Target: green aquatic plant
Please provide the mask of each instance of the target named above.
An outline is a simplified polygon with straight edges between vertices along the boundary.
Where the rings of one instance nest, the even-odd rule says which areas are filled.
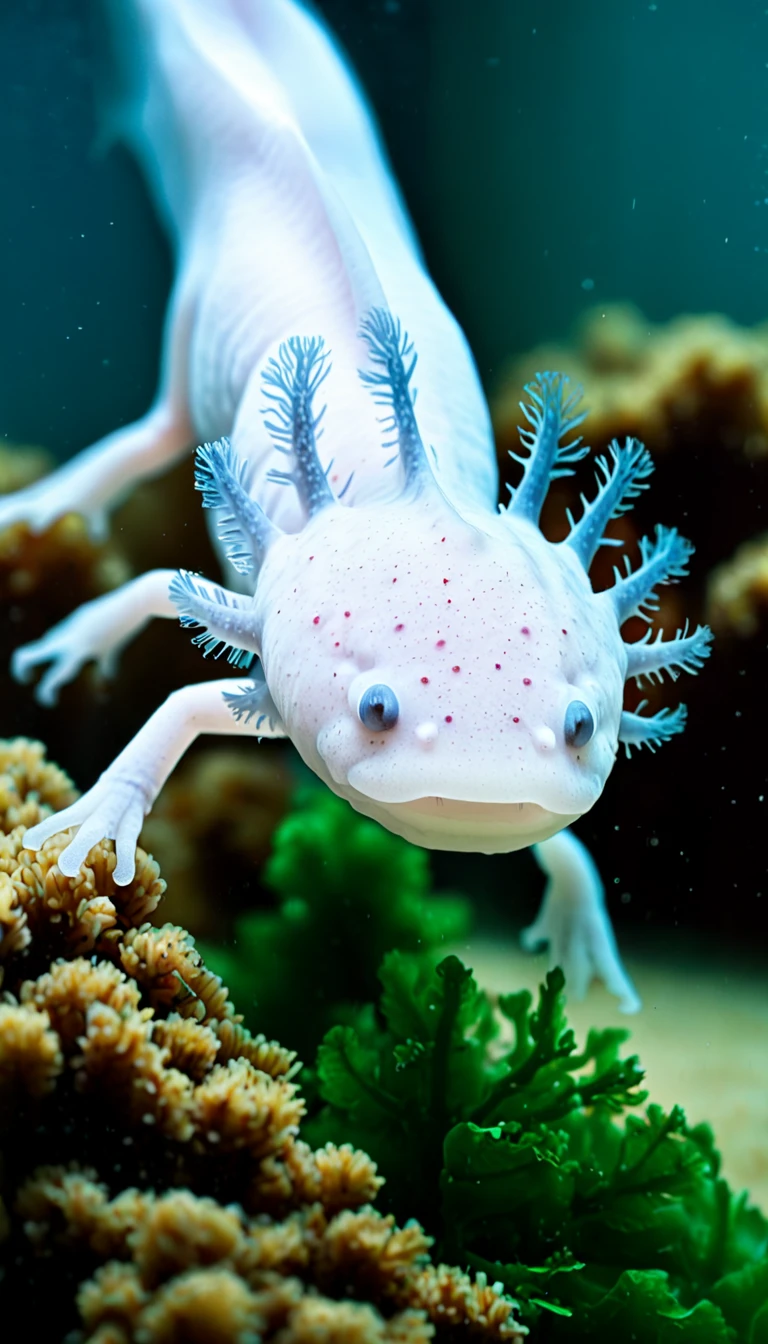
[[[719,1157],[708,1125],[688,1126],[681,1108],[636,1110],[647,1100],[638,1059],[620,1054],[629,1032],[615,1028],[590,1032],[582,1051],[565,1019],[562,972],[550,972],[535,1004],[527,991],[501,996],[497,1010],[459,959],[450,955],[437,966],[424,956],[395,951],[383,959],[381,1004],[328,1031],[318,1053],[315,1082],[324,1106],[308,1126],[312,1143],[344,1139],[370,1152],[386,1179],[383,1201],[399,1214],[419,1217],[437,1238],[440,1253],[497,1283],[520,1302],[523,1318],[539,1341],[583,1340],[643,1344],[763,1344],[768,1340],[768,1222],[719,1176]]]
[[[461,896],[432,894],[428,854],[358,815],[329,791],[308,786],[298,791],[292,811],[275,830],[272,853],[262,872],[262,882],[277,897],[274,909],[252,911],[238,921],[233,942],[225,946],[205,945],[205,959],[226,982],[247,1021],[291,1044],[305,1060],[312,1059],[326,1029],[377,994],[377,971],[385,954],[394,948],[430,952],[437,961],[445,945],[465,937],[469,926],[469,902]]]

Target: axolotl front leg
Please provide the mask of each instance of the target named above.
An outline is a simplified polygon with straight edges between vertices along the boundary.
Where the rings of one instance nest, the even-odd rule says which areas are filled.
[[[121,651],[152,618],[177,618],[178,614],[170,595],[170,587],[177,574],[169,570],[154,570],[146,573],[115,590],[84,604],[50,629],[40,638],[15,650],[11,660],[11,673],[20,682],[27,683],[37,669],[47,667],[34,689],[38,703],[51,707],[56,703],[61,687],[73,680],[88,662],[95,661],[102,676],[110,677],[114,674]]]
[[[56,703],[61,687],[73,680],[87,663],[95,660],[103,676],[113,676],[121,650],[154,618],[179,618],[179,606],[173,595],[183,598],[183,581],[175,570],[151,570],[114,591],[81,606],[35,641],[16,650],[11,663],[12,673],[20,682],[28,682],[36,670],[48,666],[34,690],[39,703],[50,706]],[[273,535],[271,525],[256,503],[250,500],[244,483],[242,467],[236,467],[229,439],[212,445],[207,444],[198,450],[195,486],[202,492],[204,505],[218,509],[220,538],[230,563],[239,573],[247,573],[262,560],[260,547]],[[194,581],[198,596],[219,605],[222,589],[197,576]],[[228,544],[229,529],[233,519],[233,509],[243,521],[243,542],[233,547]],[[227,601],[233,614],[249,607],[251,599],[243,594],[228,593]],[[206,652],[215,651],[207,637],[196,639]],[[251,656],[229,658],[243,667],[250,664]],[[220,652],[222,641],[216,641]]]
[[[252,691],[247,713],[233,713],[232,702],[242,700],[237,679],[223,679],[187,686],[172,693],[96,782],[75,804],[47,818],[25,833],[26,848],[38,849],[52,836],[75,826],[80,828],[57,862],[64,876],[75,876],[93,846],[105,837],[115,840],[117,861],[113,879],[121,886],[131,881],[135,870],[135,851],[144,818],[176,764],[193,741],[203,733],[282,738],[285,734],[263,683],[259,695]]]
[[[32,828],[25,836],[28,847],[38,848],[51,836],[76,825],[80,830],[59,858],[62,873],[73,877],[95,843],[104,837],[115,840],[117,856],[114,881],[122,885],[131,881],[135,867],[134,855],[143,820],[172,770],[191,743],[202,733],[279,737],[286,735],[265,682],[256,678],[246,690],[233,678],[188,686],[172,693],[86,794],[70,807]],[[232,650],[231,662],[240,663],[260,655],[259,635],[251,596],[227,591],[194,575],[157,571],[90,605],[98,615],[110,611],[115,642],[125,642],[136,625],[153,615],[179,615],[183,626],[203,626],[195,640],[205,653]],[[197,482],[206,503],[225,512],[220,524],[230,560],[242,573],[257,568],[277,532],[244,487],[243,471],[237,468],[227,442],[200,449]],[[94,638],[94,612],[86,606],[69,619]],[[61,640],[67,639],[65,622],[59,627]]]

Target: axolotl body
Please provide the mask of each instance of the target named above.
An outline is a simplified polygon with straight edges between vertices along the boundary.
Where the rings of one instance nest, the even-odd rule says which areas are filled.
[[[130,881],[142,819],[185,748],[200,732],[287,736],[319,778],[356,808],[419,845],[500,853],[533,845],[551,883],[530,939],[548,939],[577,993],[597,973],[630,1009],[638,1001],[618,959],[594,864],[566,827],[595,805],[612,767],[619,743],[656,746],[683,727],[683,710],[644,716],[621,708],[626,678],[697,670],[708,650],[708,630],[626,645],[622,622],[652,605],[655,586],[681,576],[692,547],[671,528],[643,541],[640,567],[619,573],[611,590],[594,594],[587,572],[608,523],[644,489],[652,467],[647,452],[632,439],[598,461],[598,489],[563,543],[548,543],[537,524],[550,479],[571,471],[587,450],[575,434],[583,416],[566,379],[546,372],[527,390],[521,481],[500,509],[489,413],[467,343],[430,279],[361,94],[326,30],[294,0],[116,0],[111,10],[125,85],[115,121],[141,159],[178,255],[159,390],[147,416],[88,449],[44,482],[1,502],[0,524],[23,517],[39,528],[70,508],[85,514],[98,531],[112,503],[133,482],[158,472],[199,442],[197,476],[230,587],[187,573],[153,572],[79,610],[14,658],[17,676],[48,664],[37,693],[46,701],[92,657],[109,671],[121,647],[152,616],[180,616],[206,652],[227,652],[240,674],[175,691],[80,801],[27,833],[33,847],[70,825],[80,828],[59,859],[64,874],[75,873],[92,845],[106,836],[116,840],[118,883]]]

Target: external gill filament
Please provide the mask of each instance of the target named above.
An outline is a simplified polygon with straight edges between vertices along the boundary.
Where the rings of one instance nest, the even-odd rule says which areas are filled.
[[[368,347],[372,368],[358,372],[364,386],[370,389],[377,404],[389,409],[383,421],[386,433],[391,436],[384,445],[387,449],[396,448],[397,452],[387,465],[399,458],[403,469],[406,493],[418,492],[433,479],[431,468],[419,431],[414,410],[415,394],[411,388],[411,382],[418,358],[413,345],[397,320],[386,309],[374,309],[362,322],[360,332]]]
[[[597,457],[595,464],[598,475],[598,493],[590,503],[582,493],[583,514],[578,522],[574,522],[569,509],[567,512],[571,530],[565,542],[578,554],[584,568],[588,570],[601,544],[613,544],[604,537],[605,528],[609,522],[628,511],[639,494],[648,487],[648,480],[655,467],[649,453],[637,440],[629,438],[622,448],[615,440],[609,445],[608,456]]]
[[[663,631],[659,630],[654,638],[650,629],[643,638],[625,646],[628,658],[627,679],[634,678],[639,682],[644,679],[662,681],[664,671],[675,681],[682,671],[693,675],[700,669],[711,651],[712,631],[706,626],[698,626],[692,634],[688,635],[688,624],[670,640],[664,640]]]
[[[204,508],[221,510],[218,534],[228,559],[235,569],[242,574],[258,572],[268,549],[281,534],[246,489],[247,463],[236,454],[229,439],[224,438],[213,443],[206,443],[197,450],[195,481],[196,488],[202,492]]]
[[[625,747],[627,756],[631,755],[631,749],[646,746],[653,752],[661,745],[684,730],[687,717],[687,707],[681,704],[673,710],[666,708],[651,716],[643,716],[641,712],[647,705],[648,701],[642,701],[637,707],[637,712],[623,711],[620,718],[619,740]]]
[[[613,603],[620,626],[633,615],[639,615],[648,620],[648,613],[658,609],[658,600],[654,590],[659,584],[671,582],[684,576],[694,549],[693,545],[673,528],[657,525],[655,538],[643,537],[640,542],[641,565],[632,572],[629,557],[625,557],[627,574],[623,575],[614,569],[616,583],[603,595]]]
[[[518,433],[528,455],[509,454],[524,467],[522,480],[516,488],[510,490],[512,497],[505,512],[537,524],[551,480],[573,474],[572,466],[583,458],[589,450],[579,437],[565,444],[563,440],[584,421],[586,413],[578,411],[581,395],[581,388],[571,389],[568,378],[560,373],[545,372],[524,389],[530,398],[530,403],[520,402],[520,408],[530,428],[520,427]]]
[[[266,426],[278,451],[291,458],[292,468],[286,471],[272,469],[266,479],[277,483],[294,485],[309,518],[337,502],[327,478],[331,463],[325,469],[321,465],[317,449],[325,407],[315,414],[314,401],[316,393],[331,371],[323,340],[317,337],[309,338],[293,337],[279,347],[278,358],[270,358],[262,375],[262,383],[265,395],[271,404],[264,412]]]
[[[182,626],[187,628],[202,627],[192,642],[203,649],[204,656],[219,657],[227,651],[229,663],[246,668],[259,652],[259,642],[254,626],[252,598],[230,592],[217,585],[200,579],[186,571],[179,571],[170,584],[169,594],[177,609]]]

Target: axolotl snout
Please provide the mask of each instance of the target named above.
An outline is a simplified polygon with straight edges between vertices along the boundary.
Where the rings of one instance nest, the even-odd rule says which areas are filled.
[[[571,472],[588,451],[579,438],[579,396],[559,374],[543,373],[525,391],[519,477],[507,505],[499,509],[496,459],[488,407],[466,339],[431,281],[361,91],[329,35],[311,12],[290,0],[109,0],[121,94],[114,125],[139,158],[175,250],[177,270],[167,318],[157,398],[144,417],[91,446],[47,479],[0,501],[0,526],[23,519],[40,530],[67,510],[79,511],[96,532],[129,487],[162,471],[199,444],[196,476],[228,587],[185,572],[151,571],[75,612],[13,658],[20,679],[44,668],[36,693],[47,704],[90,658],[110,673],[124,644],[152,617],[180,617],[205,652],[227,653],[237,675],[182,687],[171,695],[79,801],[26,833],[32,848],[68,826],[78,830],[58,859],[62,872],[73,875],[98,840],[116,839],[116,882],[130,882],[142,820],[182,753],[201,732],[289,738],[318,777],[355,807],[415,843],[435,848],[497,852],[532,846],[550,881],[529,941],[546,940],[577,995],[597,973],[630,1009],[638,1000],[618,958],[597,872],[586,850],[566,828],[600,797],[620,744],[653,748],[683,728],[683,708],[646,715],[621,708],[625,680],[698,670],[710,647],[706,628],[625,644],[619,632],[630,615],[652,611],[656,586],[682,576],[692,547],[670,527],[642,540],[638,568],[619,567],[612,588],[595,594],[588,573],[609,521],[624,512],[647,486],[653,463],[640,443],[613,444],[597,462],[597,486],[562,543],[550,544],[538,527],[550,480]]]

